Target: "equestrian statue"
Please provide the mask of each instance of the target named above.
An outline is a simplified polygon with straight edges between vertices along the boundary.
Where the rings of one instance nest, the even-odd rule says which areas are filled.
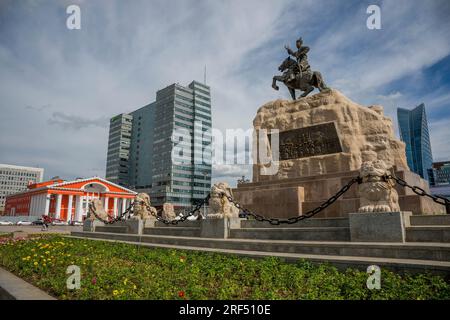
[[[300,37],[296,42],[297,51],[293,51],[289,46],[284,46],[289,55],[282,63],[279,67],[278,70],[284,74],[273,77],[272,87],[276,90],[280,90],[276,83],[278,81],[283,82],[288,89],[294,101],[296,97],[295,89],[302,91],[301,97],[305,97],[316,88],[318,88],[320,92],[328,88],[325,84],[320,72],[311,70],[308,60],[307,55],[309,51],[309,47],[303,45],[303,41]],[[296,58],[292,60],[291,56]]]

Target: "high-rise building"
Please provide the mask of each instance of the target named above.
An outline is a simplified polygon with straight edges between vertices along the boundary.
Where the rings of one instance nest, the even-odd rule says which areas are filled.
[[[174,84],[157,92],[155,115],[155,127],[153,163],[152,167],[153,173],[152,198],[156,205],[161,205],[165,202],[170,202],[177,206],[189,206],[204,198],[210,190],[211,184],[211,105],[210,88],[204,84],[194,81],[187,87]]]
[[[164,202],[170,202],[176,207],[189,207],[195,204],[209,193],[211,185],[211,141],[211,105],[210,88],[204,84],[194,81],[186,87],[178,84],[173,84],[156,92],[156,101],[148,105],[128,114],[131,124],[131,140],[127,156],[122,168],[123,173],[123,179],[114,181],[118,160],[123,157],[117,154],[117,144],[121,145],[118,131],[123,132],[119,127],[123,120],[113,120],[119,117],[123,118],[125,113],[111,119],[107,172],[107,179],[122,185],[130,187],[137,191],[142,191],[150,193],[152,200],[152,205],[160,207]]]
[[[433,161],[427,120],[425,109],[425,105],[423,103],[411,110],[400,108],[397,109],[397,113],[401,140],[406,143],[406,154],[408,165],[412,171],[418,174],[424,179],[429,180],[429,169],[431,169]]]
[[[36,183],[42,182],[44,172],[43,168],[28,167],[4,164],[0,164],[0,212],[4,212],[6,197],[9,195],[17,193],[26,190],[28,185]]]
[[[430,185],[434,186],[443,185],[449,185],[450,187],[450,161],[445,161],[443,162],[434,162],[432,166],[432,169],[429,170]]]
[[[124,186],[129,186],[129,160],[130,156],[131,134],[133,117],[129,114],[120,114],[110,119],[110,123],[108,147],[106,170],[106,179],[114,183]]]
[[[450,161],[445,161],[443,162],[437,162],[433,163],[433,166],[431,170],[429,170],[430,184],[430,190],[433,195],[440,196],[446,198],[450,200]],[[450,214],[450,205],[446,205],[446,210],[447,214]]]
[[[133,118],[130,155],[129,172],[129,186],[135,189],[147,189],[151,188],[152,182],[152,166],[153,144],[154,131],[155,127],[154,118],[155,103],[152,103],[131,113]]]

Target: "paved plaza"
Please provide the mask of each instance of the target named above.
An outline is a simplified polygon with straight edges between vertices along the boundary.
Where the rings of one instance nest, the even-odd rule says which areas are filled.
[[[14,226],[0,226],[0,234],[4,233],[8,233],[21,231],[30,234],[53,233],[70,234],[70,232],[75,231],[80,231],[82,230],[82,226],[49,226],[48,231],[42,231],[42,226],[38,225],[24,226],[18,226],[12,225]]]

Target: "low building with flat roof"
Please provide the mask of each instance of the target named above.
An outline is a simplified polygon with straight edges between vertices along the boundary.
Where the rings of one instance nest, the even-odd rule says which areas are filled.
[[[5,164],[0,164],[0,215],[3,211],[4,213],[6,197],[12,194],[26,190],[28,185],[40,182],[42,182],[44,173],[44,169],[42,168],[21,166]]]

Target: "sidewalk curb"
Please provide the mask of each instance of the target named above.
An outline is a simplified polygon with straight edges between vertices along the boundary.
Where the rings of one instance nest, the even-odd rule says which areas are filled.
[[[57,300],[57,299],[49,295],[40,289],[34,286],[18,277],[6,270],[0,267],[0,300]]]

